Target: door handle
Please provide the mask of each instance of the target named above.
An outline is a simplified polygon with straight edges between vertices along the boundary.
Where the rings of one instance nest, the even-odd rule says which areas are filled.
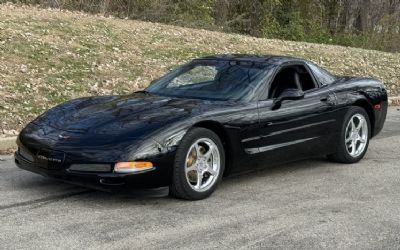
[[[327,102],[328,100],[328,96],[324,97],[323,97],[319,100],[322,102]]]
[[[330,94],[328,95],[319,99],[321,100],[319,101],[327,103],[329,105],[335,105],[336,103],[336,96],[332,94]]]

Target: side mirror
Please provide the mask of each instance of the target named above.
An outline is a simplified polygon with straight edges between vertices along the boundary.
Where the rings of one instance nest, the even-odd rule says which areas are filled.
[[[298,89],[285,89],[278,98],[274,99],[272,106],[272,110],[274,110],[280,108],[282,101],[287,100],[298,100],[304,98],[304,92]]]

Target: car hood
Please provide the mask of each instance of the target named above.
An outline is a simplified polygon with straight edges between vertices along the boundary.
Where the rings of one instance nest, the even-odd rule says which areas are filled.
[[[77,133],[102,134],[108,135],[128,133],[131,138],[147,137],[149,133],[176,121],[202,112],[202,107],[208,102],[203,100],[173,98],[153,95],[145,93],[133,93],[135,94],[124,96],[106,96],[83,98],[72,100],[58,106],[45,113],[33,122],[38,125],[44,124],[63,131]]]

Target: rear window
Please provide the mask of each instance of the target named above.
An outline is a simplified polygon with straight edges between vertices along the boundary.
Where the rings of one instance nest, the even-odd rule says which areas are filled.
[[[337,78],[325,70],[312,63],[308,62],[308,65],[314,74],[315,78],[323,85],[327,85],[333,83],[336,79]]]

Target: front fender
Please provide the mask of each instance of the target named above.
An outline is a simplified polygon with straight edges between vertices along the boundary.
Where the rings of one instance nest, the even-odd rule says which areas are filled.
[[[123,156],[123,158],[131,160],[148,159],[164,155],[169,154],[175,151],[178,146],[180,142],[192,125],[192,122],[186,123],[180,123],[169,125],[159,130],[146,138],[142,138],[140,142],[133,145],[127,146],[126,152]]]

